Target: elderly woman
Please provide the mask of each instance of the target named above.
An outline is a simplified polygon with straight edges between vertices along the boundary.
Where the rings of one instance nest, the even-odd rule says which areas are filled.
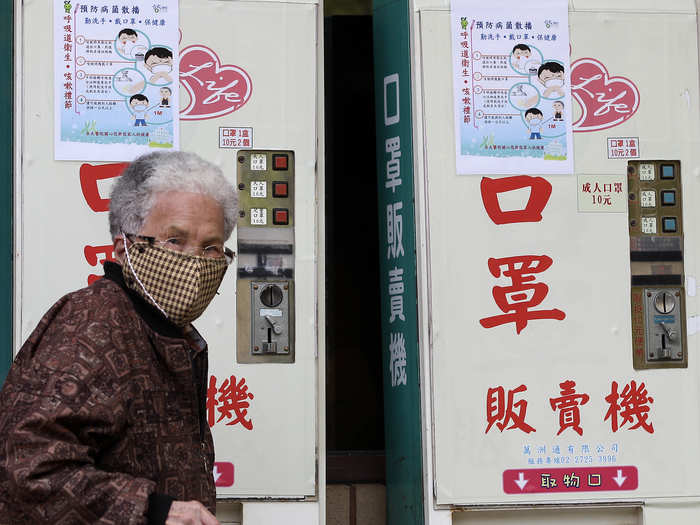
[[[117,263],[105,262],[105,277],[88,287],[65,296],[48,311],[20,350],[0,394],[0,525],[50,523],[93,524],[219,524],[214,516],[213,443],[205,413],[207,365],[207,345],[191,324],[203,312],[216,293],[233,255],[223,245],[233,231],[237,215],[237,195],[219,168],[192,153],[151,153],[132,162],[119,179],[111,195],[109,222]]]

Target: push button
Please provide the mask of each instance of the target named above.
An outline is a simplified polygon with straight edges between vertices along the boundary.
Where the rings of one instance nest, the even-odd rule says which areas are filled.
[[[661,192],[662,205],[667,206],[676,206],[675,190],[665,190]]]
[[[677,232],[677,222],[675,217],[664,217],[662,220],[662,231],[666,233],[670,233]]]
[[[273,182],[273,197],[278,198],[284,198],[288,197],[288,182]]]
[[[288,209],[282,208],[273,208],[273,224],[278,225],[285,225],[289,224],[289,213]]]
[[[288,154],[273,154],[272,158],[273,162],[273,170],[288,170]]]
[[[674,165],[673,165],[663,164],[665,165],[661,165],[661,171],[660,178],[665,180],[674,179]]]

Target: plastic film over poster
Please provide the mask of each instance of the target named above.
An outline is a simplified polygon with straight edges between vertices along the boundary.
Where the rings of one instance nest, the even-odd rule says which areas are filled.
[[[457,174],[569,174],[573,172],[568,16],[566,0],[550,0],[529,4],[525,8],[520,2],[502,1],[483,8],[483,3],[472,0],[451,0],[451,14],[456,152]]]

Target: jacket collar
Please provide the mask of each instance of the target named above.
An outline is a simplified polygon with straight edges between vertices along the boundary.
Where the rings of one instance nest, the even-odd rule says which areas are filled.
[[[131,301],[137,313],[152,330],[158,334],[166,337],[177,338],[181,338],[185,337],[183,329],[174,324],[163,316],[164,315],[127,286],[124,280],[121,265],[111,261],[105,261],[104,265],[105,277],[120,286],[125,292]]]

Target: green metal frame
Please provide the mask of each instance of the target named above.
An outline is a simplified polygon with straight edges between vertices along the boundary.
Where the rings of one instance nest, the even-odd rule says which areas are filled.
[[[3,383],[12,361],[13,345],[13,227],[13,146],[14,124],[13,116],[14,104],[14,1],[7,0],[0,16],[0,34],[5,35],[0,41],[0,112],[0,385]]]

